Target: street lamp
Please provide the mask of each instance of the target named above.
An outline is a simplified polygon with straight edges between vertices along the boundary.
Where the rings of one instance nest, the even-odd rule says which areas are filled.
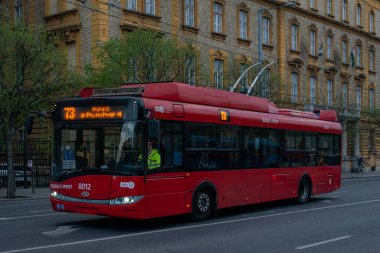
[[[266,11],[272,9],[277,9],[288,6],[293,6],[297,5],[293,2],[288,2],[290,3],[285,3],[276,7],[273,7],[265,9],[259,9],[258,12],[258,45],[259,63],[262,63],[263,59],[263,55],[262,38],[262,14]]]

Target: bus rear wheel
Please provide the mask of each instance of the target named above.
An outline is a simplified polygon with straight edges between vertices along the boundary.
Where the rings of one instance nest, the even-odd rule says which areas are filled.
[[[305,178],[302,178],[299,185],[298,192],[297,203],[300,204],[304,204],[308,202],[310,200],[311,196],[311,184],[310,180],[304,177]]]
[[[204,220],[209,218],[211,214],[214,207],[214,198],[210,191],[206,189],[203,189],[196,192],[193,198],[192,209],[191,218],[195,221],[199,221]]]

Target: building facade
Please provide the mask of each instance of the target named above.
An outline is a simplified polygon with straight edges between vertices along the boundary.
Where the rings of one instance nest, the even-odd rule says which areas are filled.
[[[67,52],[69,66],[82,70],[86,64],[99,64],[95,57],[96,48],[110,39],[139,28],[158,31],[165,35],[174,37],[183,43],[189,44],[199,52],[199,59],[191,59],[193,63],[189,83],[198,85],[202,84],[200,70],[207,73],[208,85],[220,89],[229,89],[233,83],[227,78],[230,59],[241,63],[242,69],[257,62],[261,56],[265,63],[278,62],[272,69],[280,80],[277,95],[287,107],[304,110],[327,109],[337,110],[343,129],[343,170],[348,171],[355,169],[358,156],[362,155],[370,167],[375,168],[380,161],[379,129],[370,113],[380,109],[380,27],[377,23],[380,18],[380,2],[375,0],[296,0],[290,5],[286,2],[271,0],[80,0],[36,0],[32,1],[20,0],[1,0],[0,4],[9,19],[14,22],[44,24],[47,30],[64,34],[63,48]],[[260,22],[262,29],[257,29]]]

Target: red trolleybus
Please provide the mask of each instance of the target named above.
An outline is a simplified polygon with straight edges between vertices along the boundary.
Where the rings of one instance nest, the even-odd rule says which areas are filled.
[[[206,219],[218,209],[284,199],[297,199],[299,203],[306,203],[314,195],[335,191],[341,185],[341,126],[334,111],[305,112],[278,108],[266,99],[207,88],[193,87],[178,82],[123,86],[119,88],[97,90],[85,89],[80,93],[82,97],[60,101],[55,107],[54,118],[55,131],[54,160],[51,185],[51,203],[54,210],[58,211],[139,219],[143,219],[189,213],[196,220]],[[155,154],[155,166],[151,166],[151,159],[149,143],[153,143]]]

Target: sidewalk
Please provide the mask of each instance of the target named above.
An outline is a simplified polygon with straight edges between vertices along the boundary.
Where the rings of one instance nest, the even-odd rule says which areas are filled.
[[[358,173],[360,174],[349,172],[343,172],[342,175],[342,179],[348,179],[359,178],[376,177],[380,177],[380,170],[373,171],[369,171],[367,167],[367,169],[365,173]]]
[[[4,201],[30,200],[41,199],[48,199],[50,196],[50,191],[49,187],[35,187],[34,192],[33,194],[32,189],[30,186],[28,188],[18,187],[17,188],[15,193],[16,197],[15,199],[7,199],[6,197],[7,191],[6,187],[1,187],[0,190],[0,203]],[[360,173],[360,174],[348,172],[343,172],[342,175],[342,179],[368,178],[369,177],[380,177],[380,170],[376,170],[378,171],[366,171],[364,174]]]
[[[48,187],[35,187],[34,190],[34,194],[32,191],[32,187],[25,188],[21,187],[17,187],[15,192],[16,198],[14,199],[7,199],[6,196],[7,192],[7,188],[2,186],[0,189],[0,203],[4,201],[10,201],[29,200],[44,199],[48,199],[50,195],[50,188]]]

